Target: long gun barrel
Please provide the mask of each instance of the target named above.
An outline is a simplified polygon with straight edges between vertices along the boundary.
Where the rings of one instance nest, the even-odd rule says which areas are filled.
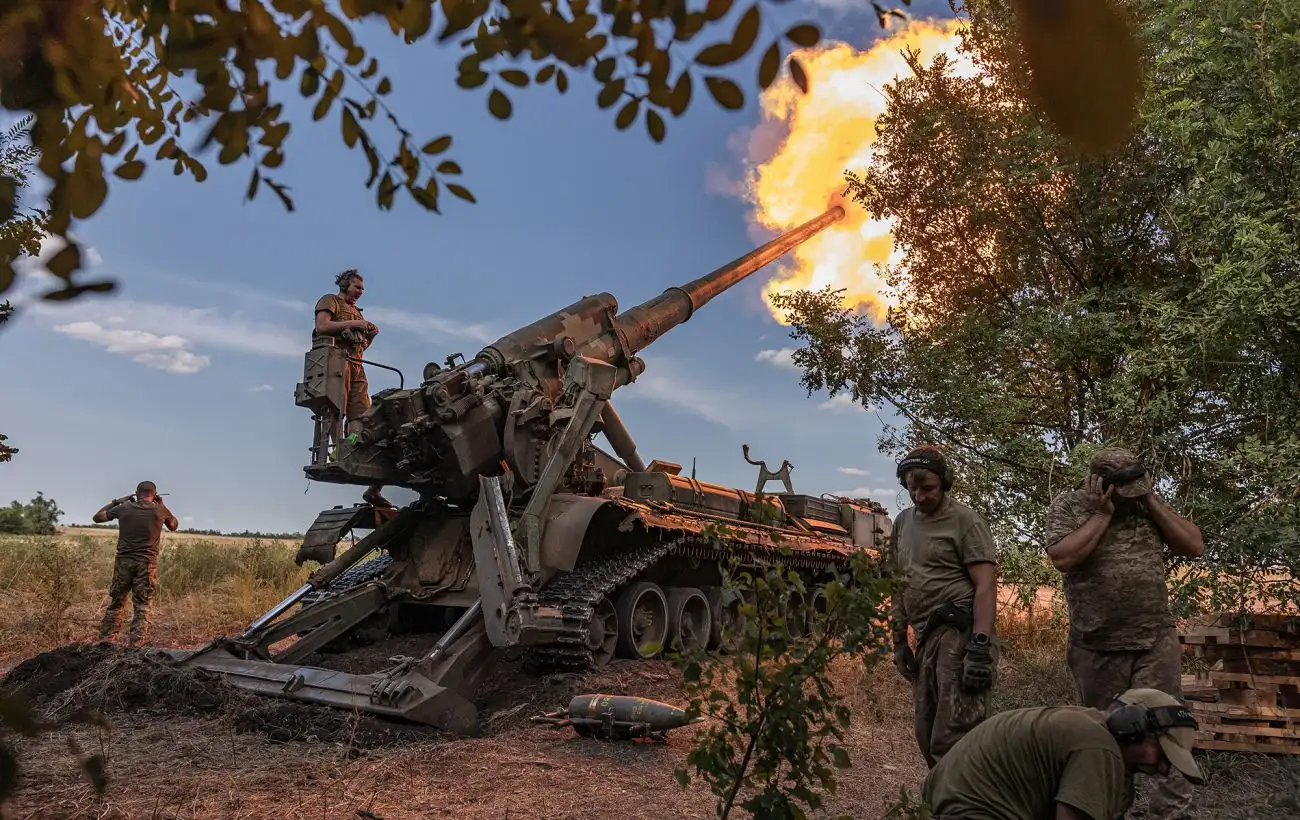
[[[499,370],[510,363],[556,354],[565,357],[576,352],[614,364],[624,357],[630,357],[690,318],[697,309],[845,216],[843,205],[834,205],[817,217],[792,229],[751,252],[685,285],[670,287],[658,296],[619,314],[617,300],[609,292],[592,295],[504,336],[482,350],[470,368]]]
[[[630,355],[643,349],[677,326],[689,320],[695,311],[714,298],[809,239],[845,215],[844,207],[835,205],[819,216],[787,232],[740,258],[683,286],[671,287],[655,298],[630,309],[616,317],[616,325],[624,340],[625,352]]]

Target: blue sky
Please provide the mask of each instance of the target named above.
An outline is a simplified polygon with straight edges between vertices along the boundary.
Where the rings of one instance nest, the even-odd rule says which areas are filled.
[[[184,527],[304,531],[320,509],[356,500],[361,489],[308,483],[302,473],[312,430],[309,413],[292,404],[312,323],[311,306],[343,268],[356,267],[366,276],[365,313],[382,329],[367,358],[397,366],[415,384],[425,363],[459,351],[469,358],[494,338],[591,293],[609,291],[624,310],[749,251],[756,244],[747,204],[719,193],[709,178],[743,171],[735,137],[759,121],[755,99],[739,112],[724,112],[700,91],[684,119],[669,121],[666,143],[654,145],[640,124],[622,133],[595,103],[595,84],[577,80],[563,97],[548,87],[515,92],[513,119],[503,124],[487,114],[485,90],[464,91],[453,82],[459,51],[425,42],[409,47],[372,32],[362,38],[395,84],[388,103],[418,140],[452,132],[454,157],[479,204],[462,203],[443,193],[443,215],[428,214],[399,192],[393,211],[381,212],[365,187],[365,157],[342,146],[335,114],[318,123],[293,92],[283,97],[294,123],[279,179],[290,184],[298,209],[288,214],[266,188],[253,203],[243,203],[248,167],[222,167],[205,155],[211,175],[202,185],[151,166],[142,181],[114,186],[103,209],[74,231],[91,249],[92,275],[119,278],[118,292],[65,303],[35,303],[23,298],[47,277],[31,264],[7,297],[26,307],[0,336],[6,354],[0,360],[0,429],[21,452],[0,470],[0,504],[44,491],[66,510],[62,524],[87,522],[98,507],[146,478],[158,483]],[[789,458],[796,491],[867,493],[896,512],[904,498],[891,474],[895,455],[876,452],[880,416],[821,395],[808,397],[779,351],[793,343],[765,307],[759,291],[777,268],[771,265],[644,352],[648,372],[613,398],[645,457],[698,465],[698,478],[752,490],[757,470],[741,460],[741,444],[774,467]],[[770,32],[799,18],[816,18],[828,38],[867,48],[880,34],[870,3],[818,5],[800,1],[765,9]],[[950,14],[946,2],[913,3],[915,16]],[[371,369],[372,392],[395,385],[393,374]],[[732,75],[753,76],[755,55]]]

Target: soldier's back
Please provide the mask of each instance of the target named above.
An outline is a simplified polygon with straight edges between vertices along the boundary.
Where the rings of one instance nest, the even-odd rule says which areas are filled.
[[[119,557],[130,558],[151,559],[156,557],[160,548],[161,536],[165,515],[164,508],[156,504],[142,504],[138,502],[129,501],[113,509],[114,517],[119,521],[119,532],[117,552]]]
[[[1094,819],[1111,817],[1123,804],[1127,786],[1125,768],[1119,747],[1104,725],[1104,714],[1097,710],[1070,706],[1009,710],[989,717],[955,744],[928,776],[921,792],[937,816],[984,820],[1035,820],[1054,816],[1056,802],[1065,802]]]

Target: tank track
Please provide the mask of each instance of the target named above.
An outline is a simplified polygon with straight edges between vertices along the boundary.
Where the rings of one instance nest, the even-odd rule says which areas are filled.
[[[335,598],[362,584],[378,578],[391,566],[392,558],[387,552],[355,565],[342,573],[323,589],[310,591],[300,600],[301,607],[312,606]]]
[[[589,623],[597,605],[602,598],[687,542],[687,537],[646,546],[615,558],[577,567],[571,572],[551,582],[539,592],[539,602],[542,606],[555,607],[563,612],[563,632],[547,645],[528,648],[524,654],[525,665],[537,671],[580,671],[590,668],[594,662],[587,644]]]

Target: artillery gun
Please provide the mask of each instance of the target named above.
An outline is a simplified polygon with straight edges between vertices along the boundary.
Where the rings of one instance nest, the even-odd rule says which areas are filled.
[[[647,659],[674,645],[725,650],[722,625],[735,619],[736,601],[723,602],[721,567],[730,558],[746,563],[777,557],[804,578],[815,608],[824,583],[864,549],[877,558],[891,528],[887,511],[874,501],[794,494],[787,464],[775,472],[744,454],[761,472],[754,493],[703,482],[668,461],[645,462],[609,399],[616,390],[633,385],[646,366],[635,354],[694,315],[706,303],[844,216],[843,206],[838,206],[709,274],[621,313],[608,292],[586,297],[498,340],[467,361],[427,364],[421,385],[382,390],[362,417],[364,433],[328,452],[329,433],[336,432],[344,355],[323,339],[308,353],[296,403],[313,410],[316,423],[308,478],[324,482],[407,487],[419,498],[400,510],[363,504],[323,511],[309,530],[298,558],[322,563],[305,584],[235,636],[219,637],[197,651],[172,653],[180,665],[215,671],[243,690],[426,723],[456,732],[471,731],[477,722],[474,693],[504,648],[521,651],[533,667],[575,670],[602,666],[615,657]],[[304,658],[350,641],[370,641],[409,631],[441,633],[422,657],[392,657],[389,667],[361,675],[301,664]],[[372,530],[338,555],[337,544],[366,528]],[[765,494],[765,483],[781,479],[787,492]],[[593,444],[595,433],[602,433],[613,455]]]

